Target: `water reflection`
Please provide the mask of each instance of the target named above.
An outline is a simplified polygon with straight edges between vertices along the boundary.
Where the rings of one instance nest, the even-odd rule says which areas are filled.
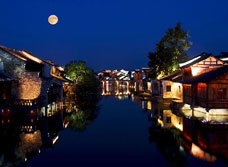
[[[149,142],[156,144],[162,154],[170,164],[172,164],[175,166],[184,166],[185,163],[189,161],[189,154],[193,156],[198,159],[212,163],[222,160],[226,163],[228,158],[228,116],[211,115],[207,112],[202,110],[202,108],[192,108],[188,105],[183,106],[181,110],[171,110],[170,106],[166,104],[159,103],[146,99],[131,91],[131,95],[122,95],[116,96],[111,92],[106,91],[106,95],[113,95],[119,99],[123,99],[130,98],[133,102],[138,104],[143,109],[144,113],[148,113],[148,121],[151,122],[151,126],[148,128],[149,132]]]
[[[227,151],[228,145],[227,139],[228,135],[228,127],[227,125],[215,124],[205,123],[200,120],[187,117],[185,117],[183,123],[184,128],[183,133],[183,137],[191,143],[191,153],[203,159],[205,159],[209,161],[216,160],[215,155],[219,158],[227,159],[228,157]],[[198,146],[202,151],[195,152],[197,151],[196,146]]]
[[[88,101],[85,103],[83,103],[77,102],[77,107],[72,114],[71,113],[67,119],[69,123],[69,127],[74,130],[79,131],[83,131],[87,128],[85,127],[90,124],[93,120],[97,118],[99,112],[100,106],[97,105],[98,101],[98,100],[96,101]]]
[[[94,94],[90,95],[91,96],[83,95],[83,92],[81,92],[81,96],[76,96],[78,97],[73,96],[73,97],[68,95],[66,96],[65,103],[65,107],[67,112],[69,113],[67,119],[66,117],[67,122],[66,127],[69,125],[70,128],[76,131],[83,131],[85,130],[87,125],[88,125],[97,117],[99,112],[100,106],[98,106],[98,102],[100,101],[100,94],[96,93],[92,93]]]
[[[96,153],[103,149],[105,153],[97,155],[103,157],[110,150],[111,156],[120,161],[114,151],[122,154],[120,145],[122,140],[121,135],[124,136],[124,145],[128,146],[124,149],[124,153],[131,155],[132,145],[136,145],[137,157],[141,152],[138,155],[138,150],[142,151],[142,155],[148,153],[148,159],[144,158],[137,160],[143,164],[142,160],[145,160],[144,164],[148,164],[153,163],[153,155],[164,159],[172,166],[185,166],[189,164],[191,160],[203,162],[208,162],[209,165],[217,165],[218,162],[226,162],[228,158],[228,132],[227,117],[223,116],[211,116],[197,109],[191,110],[187,108],[181,111],[171,110],[169,106],[161,103],[157,103],[133,93],[129,95],[113,95],[116,99],[110,97],[109,105],[113,103],[118,104],[123,108],[118,114],[117,108],[113,107],[112,112],[107,111],[108,107],[105,110],[107,117],[103,117],[95,128],[91,126],[90,133],[86,133],[89,129],[88,127],[94,120],[98,118],[100,109],[99,103],[100,97],[95,97],[80,101],[79,99],[70,101],[64,104],[66,111],[58,110],[53,106],[48,110],[48,114],[43,115],[32,113],[19,113],[10,108],[10,112],[6,109],[0,117],[0,166],[17,166],[30,160],[48,148],[55,146],[56,142],[64,137],[68,140],[71,137],[74,143],[70,143],[70,148],[72,145],[72,150],[63,150],[67,152],[72,152],[83,160],[93,157],[95,162],[98,157],[94,157],[94,153]],[[70,136],[64,135],[61,136],[59,132],[68,127],[73,130],[65,130],[74,135]],[[139,106],[135,111],[144,112],[134,115],[133,108],[137,108],[135,105],[130,106],[131,102],[123,99],[129,99]],[[109,122],[110,116],[114,120],[109,125]],[[108,150],[111,142],[115,145]],[[110,139],[105,136],[113,135]],[[67,159],[63,155],[63,162]],[[104,126],[108,127],[99,131]],[[139,116],[143,115],[143,121]],[[85,133],[74,133],[80,131]],[[96,147],[92,144],[97,143]],[[136,122],[140,119],[142,122]],[[125,162],[124,158],[120,160]],[[106,141],[102,141],[104,137]],[[118,124],[115,123],[118,119]],[[142,138],[146,140],[139,140]],[[64,147],[68,144],[65,143]]]
[[[186,156],[183,148],[180,144],[181,140],[180,135],[181,137],[181,133],[178,130],[174,129],[170,129],[162,128],[156,123],[154,121],[149,129],[150,136],[149,137],[149,141],[151,142],[155,142],[162,154],[170,164],[174,164],[177,166],[182,166],[187,160],[187,156]]]
[[[150,129],[151,136],[156,136],[154,132],[157,126],[161,127],[156,129],[161,133],[165,133],[164,137],[160,136],[158,138],[158,142],[162,142],[162,139],[165,139],[163,146],[167,145],[167,141],[171,141],[172,140],[179,144],[179,151],[181,151],[183,147],[185,151],[200,159],[205,160],[209,162],[215,162],[217,158],[222,159],[227,159],[228,135],[228,127],[223,120],[227,120],[226,116],[213,117],[207,118],[207,114],[205,117],[200,113],[195,113],[191,115],[187,112],[179,112],[177,113],[173,111],[162,108],[156,107],[156,103],[151,111],[150,118],[149,120],[153,121],[153,125]],[[206,122],[205,120],[211,120]]]
[[[65,128],[69,127],[74,130],[79,131],[83,131],[93,120],[97,118],[99,111],[99,107],[101,107],[97,105],[101,97],[94,94],[91,96],[83,96],[83,98],[75,98],[75,96],[66,96],[64,103],[59,101],[55,102],[51,101],[47,106],[43,106],[37,103],[33,105],[29,101],[22,105],[20,104],[14,105],[5,103],[1,105],[0,110],[1,111],[0,116],[0,166],[5,166],[9,167],[14,166],[18,166],[22,165],[30,160],[35,156],[43,152],[41,151],[48,148],[52,148],[59,139],[58,133]]]
[[[15,114],[16,112],[12,111],[13,114],[7,116],[2,114],[0,118],[1,119],[0,130],[0,166],[17,166],[29,160],[36,155],[40,153],[42,149],[52,147],[56,141],[58,137],[58,132],[63,129],[63,112],[58,112],[50,117],[39,117],[38,115],[34,116],[29,115]],[[11,121],[4,121],[9,120]]]

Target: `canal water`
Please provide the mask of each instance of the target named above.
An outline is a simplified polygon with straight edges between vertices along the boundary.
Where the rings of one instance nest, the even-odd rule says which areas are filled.
[[[33,129],[28,133],[24,131],[19,134],[12,130],[12,126],[1,125],[1,150],[0,165],[5,166],[44,167],[56,166],[93,167],[124,167],[128,166],[135,167],[166,166],[228,166],[226,162],[227,150],[228,147],[224,137],[228,133],[228,129],[223,129],[216,139],[217,145],[210,147],[207,145],[213,142],[206,137],[213,136],[210,132],[204,131],[203,136],[197,132],[196,137],[187,132],[194,130],[189,127],[189,118],[187,117],[183,124],[188,125],[188,128],[169,126],[162,121],[165,115],[159,114],[155,116],[155,112],[151,110],[151,105],[158,105],[149,103],[145,101],[141,101],[132,95],[115,97],[113,96],[103,96],[99,102],[95,117],[89,121],[83,121],[76,123],[76,127],[71,125],[72,123],[69,118],[69,116],[62,113],[58,113],[50,118],[33,118],[32,124],[24,126],[23,121],[17,127],[28,129]],[[4,127],[10,129],[5,133]],[[201,135],[202,141],[196,139]],[[199,125],[203,129],[204,125],[193,123]],[[217,149],[220,145],[224,149]],[[167,118],[169,124],[172,121]],[[27,121],[31,121],[30,117]],[[215,130],[210,126],[211,130]],[[7,134],[10,132],[14,134]]]

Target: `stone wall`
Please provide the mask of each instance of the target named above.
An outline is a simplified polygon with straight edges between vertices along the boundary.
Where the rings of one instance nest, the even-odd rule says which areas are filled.
[[[29,61],[25,60],[25,61],[21,59],[16,57],[16,55],[12,55],[5,51],[1,49],[0,50],[0,68],[4,73],[8,74],[16,80],[12,81],[11,82],[11,97],[14,101],[16,99],[25,100],[29,100],[38,99],[40,104],[40,105],[45,106],[48,104],[48,94],[49,90],[53,85],[53,83],[55,83],[60,86],[64,83],[58,79],[50,75],[51,65],[47,64],[45,64],[42,70],[42,72],[40,71],[29,71],[25,69],[26,63]],[[59,92],[59,99],[62,99],[62,86]]]
[[[38,98],[41,92],[41,87],[42,81],[39,77],[39,72],[23,72],[18,78],[17,96],[17,99],[28,99],[32,100]]]
[[[12,82],[11,95],[12,98],[15,99],[30,99],[30,100],[38,98],[40,94],[41,90],[41,85],[42,81],[39,76],[39,73],[41,72],[30,72],[25,70],[25,68],[26,62],[12,55],[5,52],[0,49],[0,61],[2,62],[3,66],[3,71],[8,74],[12,76],[16,81]]]

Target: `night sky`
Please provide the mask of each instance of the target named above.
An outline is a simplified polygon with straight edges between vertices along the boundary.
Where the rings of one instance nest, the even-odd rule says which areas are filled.
[[[189,1],[179,0],[98,0],[1,0],[0,7],[0,44],[11,48],[28,50],[32,52],[37,56],[44,59],[50,59],[63,66],[72,60],[83,60],[87,62],[88,66],[94,68],[95,71],[118,68],[133,69],[147,66],[148,59],[147,56],[149,51],[154,51],[155,46],[164,34],[167,29],[175,26],[178,21],[182,22],[183,28],[190,31],[190,36],[189,40],[194,43],[188,52],[190,56],[195,56],[204,51],[217,55],[222,51],[228,51],[228,0],[193,0]],[[58,15],[59,21],[57,25],[50,25],[47,20],[50,14]]]

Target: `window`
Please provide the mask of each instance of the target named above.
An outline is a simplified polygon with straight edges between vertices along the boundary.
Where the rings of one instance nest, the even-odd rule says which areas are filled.
[[[167,123],[171,123],[171,117],[167,117],[166,120]]]
[[[171,92],[171,86],[169,85],[166,86],[166,91],[169,92]]]
[[[217,99],[226,99],[226,88],[217,88],[216,91],[216,95]]]
[[[216,143],[219,144],[226,144],[227,143],[226,138],[226,136],[222,134],[221,134],[217,136],[216,139]]]
[[[155,83],[154,85],[154,89],[157,90],[158,90],[158,83]]]
[[[227,99],[226,92],[226,88],[213,88],[213,96],[212,97],[214,100],[219,99]]]
[[[207,98],[207,88],[205,87],[198,87],[198,97],[203,98]]]
[[[197,88],[198,94],[196,95],[200,98],[204,98],[203,99],[207,98],[207,84],[205,83],[198,83]]]
[[[184,85],[184,96],[191,96],[191,85]]]

